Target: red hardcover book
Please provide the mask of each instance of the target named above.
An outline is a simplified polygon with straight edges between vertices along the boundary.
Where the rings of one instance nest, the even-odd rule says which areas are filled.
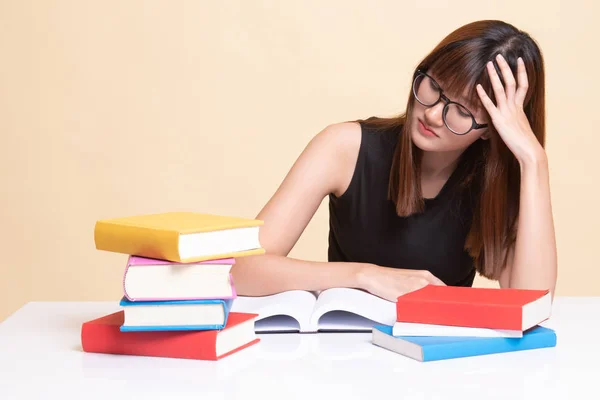
[[[443,286],[430,285],[401,296],[397,299],[396,308],[398,322],[405,322],[454,326],[525,331],[550,317],[552,304],[551,293],[547,290],[502,289]]]
[[[254,320],[258,314],[240,313],[230,313],[225,327],[221,330],[191,331],[161,331],[121,332],[120,327],[123,323],[124,316],[122,310],[94,320],[88,321],[82,324],[81,337],[82,345],[84,352],[110,354],[207,360],[217,360],[227,356],[257,343],[260,339],[256,337],[254,329]]]

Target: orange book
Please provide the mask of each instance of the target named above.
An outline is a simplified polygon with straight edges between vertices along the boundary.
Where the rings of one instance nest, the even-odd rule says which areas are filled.
[[[155,357],[176,358],[203,360],[218,360],[255,344],[261,340],[255,336],[254,323],[257,314],[243,313],[230,313],[227,324],[222,330],[186,331],[157,331],[135,332],[121,332],[120,327],[124,321],[124,311],[120,311],[83,323],[81,330],[81,343],[84,352],[95,353]]]
[[[170,212],[164,213],[133,216],[100,220],[95,223],[94,236],[96,249],[151,258],[183,263],[225,258],[235,258],[266,253],[259,243],[259,229],[264,222],[260,220],[189,212]]]

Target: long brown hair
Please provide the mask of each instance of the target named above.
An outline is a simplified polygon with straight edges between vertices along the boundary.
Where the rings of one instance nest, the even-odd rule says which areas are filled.
[[[526,33],[503,21],[483,20],[464,25],[446,36],[418,65],[417,69],[434,70],[437,78],[444,83],[444,90],[450,93],[463,93],[465,89],[471,94],[467,106],[476,109],[480,103],[475,89],[476,83],[481,83],[489,97],[495,102],[494,94],[485,67],[487,62],[492,60],[501,78],[494,56],[500,53],[506,59],[516,77],[518,56],[523,58],[530,86],[524,103],[524,110],[532,129],[541,145],[545,146],[545,105],[544,66],[542,54],[536,42]],[[516,224],[519,210],[520,178],[519,163],[496,132],[490,119],[489,128],[490,140],[477,140],[466,149],[461,156],[461,167],[465,172],[462,179],[462,186],[476,185],[479,189],[471,227],[465,243],[465,248],[473,258],[478,272],[488,278],[497,280],[506,263],[507,250],[514,245],[516,238]],[[372,119],[364,122],[375,128],[397,129],[400,137],[395,153],[390,175],[388,196],[395,204],[398,216],[406,216],[424,211],[424,201],[421,191],[420,167],[422,151],[413,144],[406,122],[411,120],[412,107],[415,100],[411,90],[405,112],[396,117]]]

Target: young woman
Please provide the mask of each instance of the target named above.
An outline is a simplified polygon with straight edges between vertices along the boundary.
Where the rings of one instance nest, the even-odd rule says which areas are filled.
[[[328,126],[313,138],[296,161],[277,191],[256,217],[265,221],[259,237],[267,254],[238,259],[232,271],[239,295],[265,295],[292,289],[321,290],[332,287],[357,287],[394,302],[400,295],[429,284],[471,286],[477,272],[490,279],[499,280],[501,287],[554,290],[557,276],[557,259],[550,195],[547,157],[544,150],[545,129],[544,66],[540,49],[529,35],[504,22],[487,20],[465,25],[444,38],[419,64],[412,78],[412,89],[404,114],[391,118],[372,117],[365,120],[337,123]],[[314,262],[286,257],[325,197],[329,197],[330,224],[328,262]]]

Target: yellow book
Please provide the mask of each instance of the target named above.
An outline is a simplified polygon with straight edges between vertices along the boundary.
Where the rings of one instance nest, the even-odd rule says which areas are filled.
[[[96,249],[132,255],[184,263],[224,258],[235,258],[266,253],[259,243],[259,229],[264,222],[260,220],[190,212],[170,212],[164,213],[133,216],[100,220],[95,223],[94,236]]]

